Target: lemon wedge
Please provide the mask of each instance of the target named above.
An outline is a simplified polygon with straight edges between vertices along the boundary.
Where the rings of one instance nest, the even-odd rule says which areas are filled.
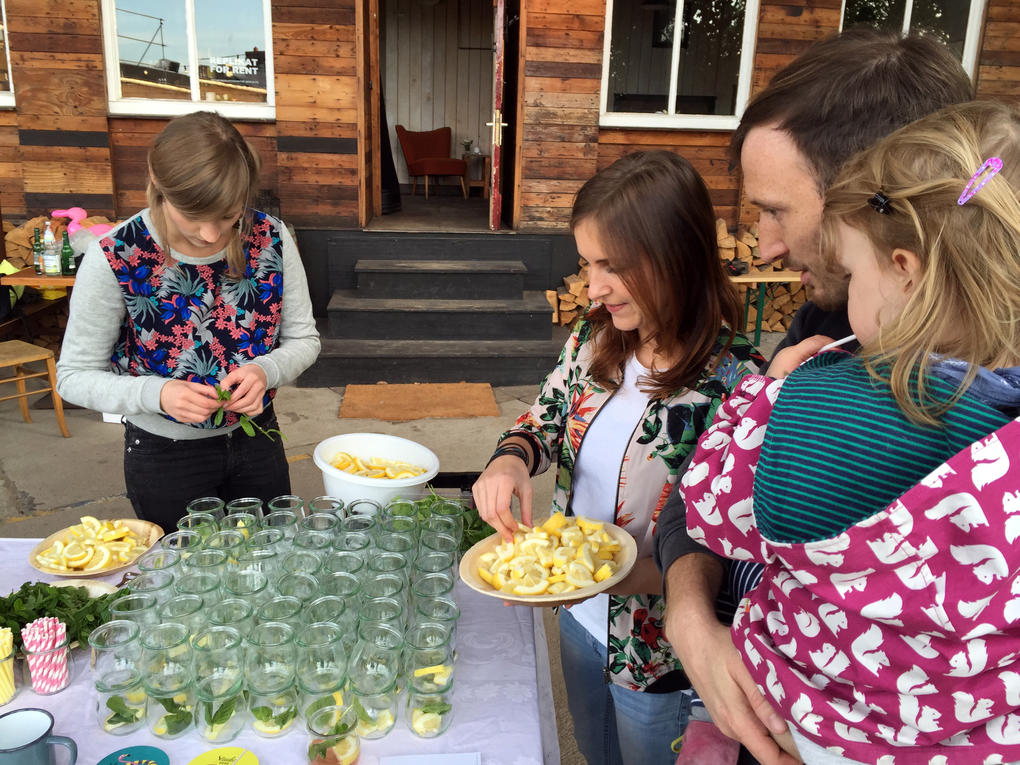
[[[439,732],[442,721],[440,715],[433,712],[423,712],[416,708],[412,713],[412,729],[421,736],[434,736]]]
[[[96,547],[88,564],[84,570],[89,571],[98,570],[104,568],[110,563],[112,552],[106,547]]]
[[[340,765],[352,765],[358,758],[360,751],[360,743],[357,737],[353,736],[348,736],[332,747],[332,751]]]
[[[95,517],[86,515],[80,517],[80,524],[92,537],[96,537],[102,529],[102,523]]]
[[[566,576],[566,582],[576,587],[585,587],[594,584],[594,580],[590,571],[581,562],[575,561],[568,565]]]

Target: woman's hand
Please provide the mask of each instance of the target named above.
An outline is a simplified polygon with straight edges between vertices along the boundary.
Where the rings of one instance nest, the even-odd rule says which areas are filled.
[[[171,379],[162,386],[160,394],[160,408],[180,423],[198,423],[207,420],[221,406],[215,388],[207,384]]]
[[[514,533],[517,529],[517,523],[511,511],[511,497],[516,494],[520,502],[522,521],[527,527],[532,525],[532,502],[533,490],[527,465],[517,456],[508,454],[496,458],[487,466],[471,489],[480,518],[497,530],[505,541],[511,541]]]
[[[263,410],[263,400],[267,384],[266,374],[258,364],[250,363],[237,367],[226,376],[220,383],[220,387],[231,391],[231,399],[223,404],[223,408],[227,411],[254,416],[260,414]]]
[[[814,335],[796,344],[782,349],[774,357],[767,371],[767,376],[778,379],[786,377],[799,366],[817,353],[824,346],[833,342],[833,339],[822,335]]]

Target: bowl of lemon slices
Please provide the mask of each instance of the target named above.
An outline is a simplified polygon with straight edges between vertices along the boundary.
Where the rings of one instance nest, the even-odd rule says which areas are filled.
[[[504,542],[498,533],[479,541],[462,556],[459,575],[465,584],[480,593],[506,601],[531,605],[551,604],[585,599],[604,591],[624,578],[632,569],[637,557],[636,540],[620,526],[579,516],[566,516],[558,511],[543,523],[532,528],[520,524],[511,542]]]
[[[318,444],[313,453],[313,460],[321,471],[326,495],[340,499],[346,504],[359,499],[373,500],[383,505],[395,498],[413,499],[424,495],[426,484],[439,472],[439,459],[430,449],[412,440],[386,434],[370,433],[349,433],[328,438]]]
[[[91,516],[82,516],[79,523],[52,534],[34,547],[29,556],[29,563],[39,571],[56,576],[86,577],[109,574],[125,568],[133,563],[164,535],[162,528],[153,523],[136,518],[100,520]]]

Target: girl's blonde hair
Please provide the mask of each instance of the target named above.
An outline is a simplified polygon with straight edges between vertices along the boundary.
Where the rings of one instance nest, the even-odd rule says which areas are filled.
[[[982,100],[948,107],[901,129],[854,158],[843,169],[827,194],[823,234],[825,243],[834,241],[835,223],[842,222],[864,233],[888,266],[894,248],[909,250],[919,257],[922,270],[901,314],[881,327],[877,336],[861,350],[871,376],[887,383],[906,416],[915,422],[933,424],[956,402],[980,367],[1010,366],[1020,362],[1020,138],[1020,112],[1015,106]],[[927,383],[929,367],[937,356],[964,360],[973,366],[954,396],[948,400],[935,394]],[[957,201],[979,167],[990,157],[1000,157],[1004,168],[963,205]],[[888,197],[888,214],[879,213],[872,201],[877,191]]]
[[[226,249],[227,274],[238,279],[245,271],[243,242],[251,232],[252,208],[257,193],[260,164],[260,157],[230,122],[216,113],[201,111],[172,119],[156,138],[148,153],[147,160],[150,177],[147,187],[147,199],[158,239],[169,264],[173,262],[170,253],[167,224],[163,204],[167,201],[186,217],[198,219],[220,218],[239,213],[240,219],[232,234]]]

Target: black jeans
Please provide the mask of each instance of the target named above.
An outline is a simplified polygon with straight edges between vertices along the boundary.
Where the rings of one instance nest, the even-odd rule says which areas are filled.
[[[138,517],[160,525],[167,534],[176,530],[176,523],[186,512],[186,503],[201,496],[217,496],[227,501],[240,497],[260,497],[265,504],[274,497],[290,493],[289,471],[281,438],[275,434],[273,440],[257,431],[249,437],[239,428],[227,434],[194,440],[174,440],[153,434],[125,422],[125,447],[124,466],[127,495]],[[271,405],[253,420],[266,430],[279,427]]]

